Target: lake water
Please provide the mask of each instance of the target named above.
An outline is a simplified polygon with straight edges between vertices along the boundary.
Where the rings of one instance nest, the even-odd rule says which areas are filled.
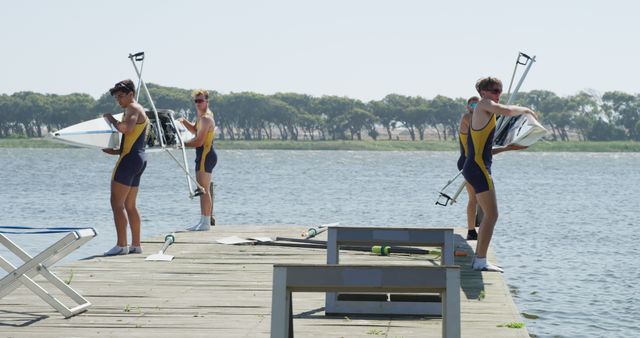
[[[525,321],[530,332],[540,337],[640,337],[640,267],[634,236],[639,233],[640,153],[540,153],[514,152],[495,156],[493,170],[501,215],[492,242],[519,310],[540,318]],[[437,192],[456,172],[457,152],[393,152],[218,150],[219,162],[215,172],[216,192],[216,216],[219,224],[281,224],[304,225],[339,222],[343,225],[421,226],[465,226],[466,195],[460,203],[449,207],[434,206]],[[93,226],[100,235],[73,254],[73,259],[101,253],[115,244],[115,233],[109,202],[109,180],[116,158],[98,151],[82,149],[0,149],[0,173],[2,180],[0,195],[0,225],[55,226]],[[162,153],[149,153],[149,165],[142,179],[138,202],[143,220],[143,238],[180,229],[196,223],[199,212],[199,202],[188,198],[184,176],[170,157]],[[12,239],[32,251],[54,240],[52,236],[11,235]]]

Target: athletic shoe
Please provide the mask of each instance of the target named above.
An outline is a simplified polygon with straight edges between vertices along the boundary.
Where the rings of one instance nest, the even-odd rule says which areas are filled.
[[[129,250],[128,253],[131,254],[142,254],[143,252],[142,247],[140,246],[129,246]]]
[[[206,231],[210,230],[211,227],[210,224],[206,223],[201,223],[199,227],[193,231]]]
[[[201,221],[195,225],[191,226],[186,228],[187,231],[198,231],[198,230],[202,223],[202,221]]]
[[[504,273],[503,269],[490,263],[485,259],[481,260],[477,259],[474,259],[472,265],[473,270],[480,271],[499,272]]]
[[[196,225],[188,228],[185,230],[192,231],[206,231],[210,230],[211,226],[207,223],[200,223]]]
[[[475,229],[471,230],[468,230],[466,240],[477,240],[477,237],[478,235]]]
[[[104,256],[125,255],[129,253],[129,249],[128,246],[121,247],[116,245],[111,249],[108,251],[104,252]]]

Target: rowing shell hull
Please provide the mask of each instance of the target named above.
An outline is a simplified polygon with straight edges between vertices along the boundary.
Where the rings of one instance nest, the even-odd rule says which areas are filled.
[[[71,145],[88,148],[119,148],[121,134],[117,131],[102,117],[73,125],[52,133],[51,135],[55,141]],[[121,120],[123,114],[113,115],[117,120]]]
[[[65,128],[56,132],[51,133],[53,140],[59,142],[75,146],[90,148],[119,148],[122,134],[118,131],[102,117],[95,119],[79,123]],[[174,113],[170,110],[159,110],[158,113],[161,123],[162,133],[165,147],[172,148],[180,148],[181,144],[177,136],[178,132],[183,141],[191,139],[194,135],[187,130],[181,123],[175,123],[173,117]],[[154,113],[147,111],[146,113],[150,120],[151,126],[151,135],[146,145],[146,149],[163,149],[157,136],[157,125]],[[113,115],[116,120],[121,121],[123,113]]]
[[[542,126],[532,115],[528,114],[518,115],[512,126],[507,130],[507,134],[502,143],[497,145],[509,145],[513,144],[523,146],[530,146],[538,141],[547,134],[547,129]]]

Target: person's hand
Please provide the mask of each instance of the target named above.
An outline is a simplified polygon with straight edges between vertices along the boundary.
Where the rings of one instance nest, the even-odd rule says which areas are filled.
[[[536,113],[532,110],[531,109],[530,114],[537,120],[539,120],[537,113]]]
[[[509,150],[521,150],[526,149],[529,147],[527,146],[523,146],[515,144],[511,144],[506,147],[508,151]]]
[[[119,149],[108,148],[104,148],[101,150],[105,153],[112,155],[118,155],[119,153]]]
[[[117,122],[111,113],[105,113],[104,115],[103,113],[103,118],[109,123],[113,125],[115,125],[114,120],[117,124]]]

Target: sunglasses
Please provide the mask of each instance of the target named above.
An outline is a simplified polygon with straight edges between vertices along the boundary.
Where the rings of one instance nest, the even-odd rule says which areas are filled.
[[[475,109],[478,104],[478,102],[472,102],[468,104],[470,105],[469,106],[473,109]]]
[[[495,94],[500,94],[502,93],[502,89],[501,89],[493,88],[495,89],[486,90],[489,92]]]
[[[201,99],[195,99],[194,102],[195,103],[197,104],[205,102],[207,100]]]
[[[113,96],[115,93],[120,92],[128,93],[134,91],[134,89],[128,86],[124,83],[123,82],[119,82],[115,84],[114,87],[109,90],[110,94]]]

